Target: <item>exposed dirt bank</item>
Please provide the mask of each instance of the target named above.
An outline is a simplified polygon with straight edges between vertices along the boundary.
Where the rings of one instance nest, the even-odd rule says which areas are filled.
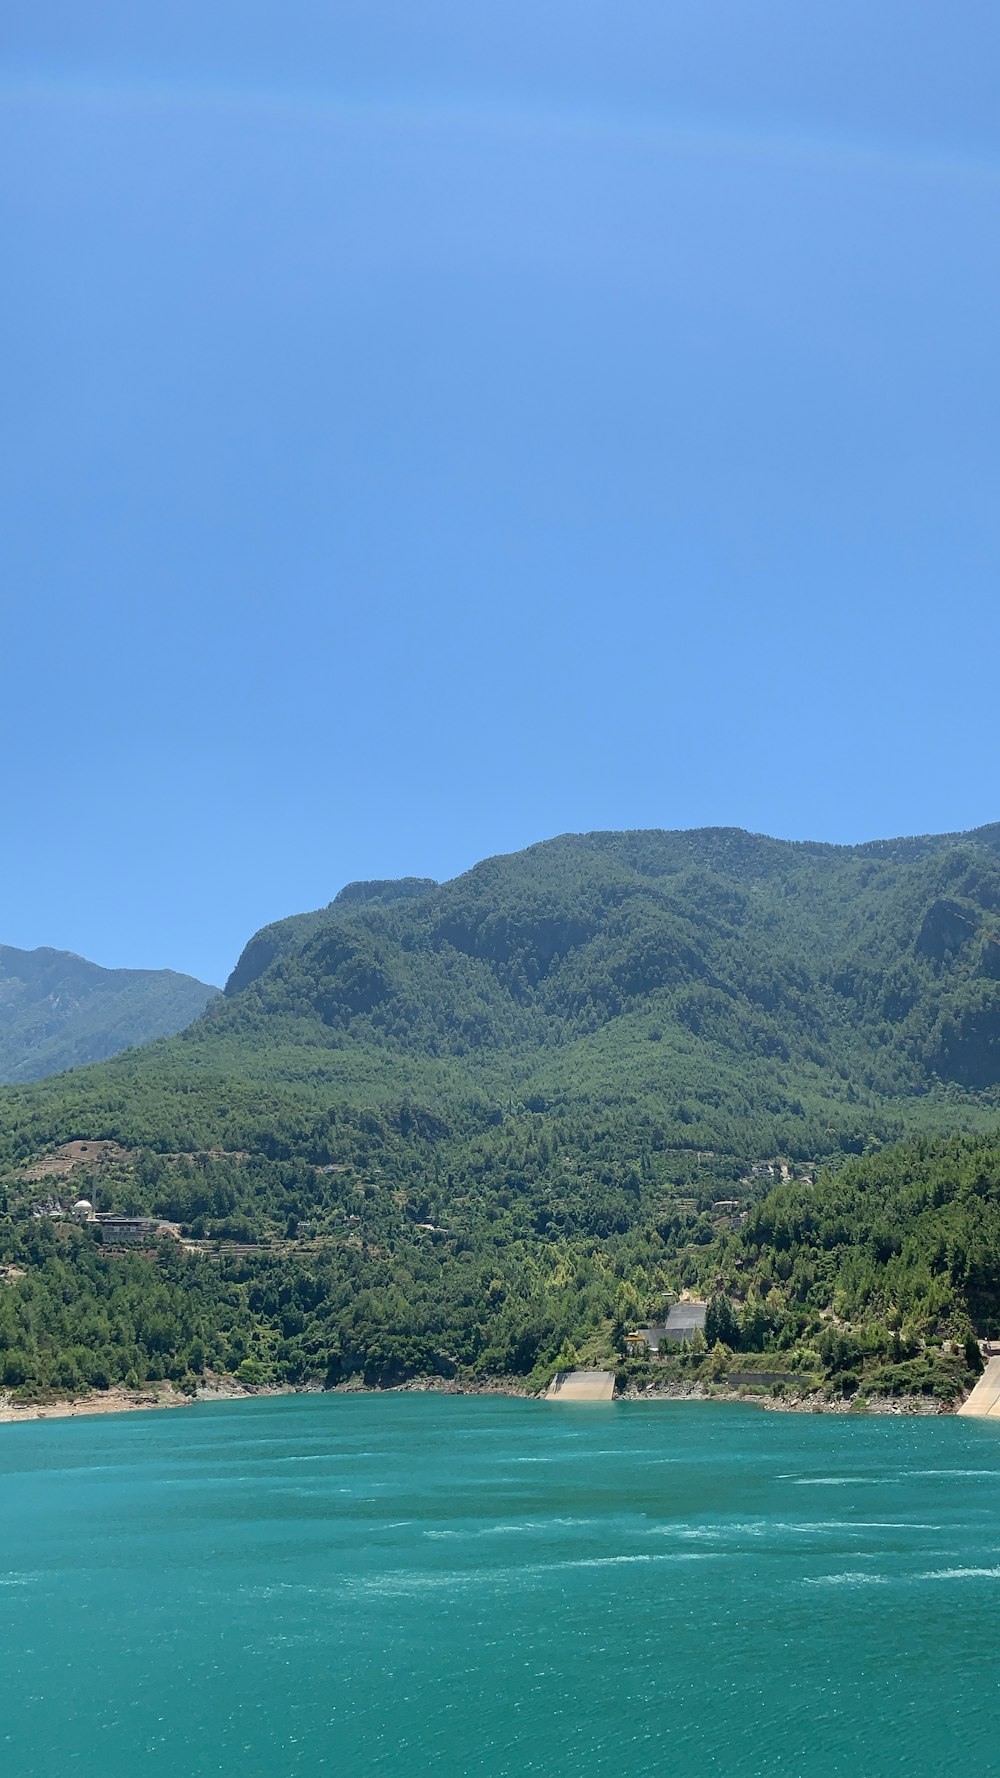
[[[149,1385],[146,1389],[134,1390],[117,1387],[80,1397],[26,1404],[13,1403],[9,1396],[0,1394],[0,1423],[99,1415],[136,1411],[190,1407],[196,1401],[217,1401],[243,1399],[253,1396],[313,1392],[295,1387],[245,1387],[233,1379],[219,1379],[200,1387],[194,1396],[178,1391],[168,1384]]]
[[[245,1386],[234,1378],[219,1377],[200,1385],[194,1395],[180,1392],[167,1382],[136,1390],[117,1387],[78,1397],[34,1403],[20,1404],[12,1401],[9,1394],[0,1393],[0,1424],[6,1423],[189,1407],[198,1402],[216,1402],[282,1395],[429,1392],[457,1395],[503,1395],[529,1397],[533,1394],[519,1379],[489,1379],[472,1383],[456,1379],[420,1378],[382,1390],[369,1389],[359,1380],[351,1379],[327,1391],[319,1384]]]
[[[129,1390],[119,1387],[75,1398],[19,1405],[0,1393],[0,1424],[192,1406],[196,1402],[214,1402],[293,1394],[430,1393],[449,1395],[498,1395],[531,1399],[535,1394],[518,1378],[495,1378],[472,1382],[459,1379],[419,1378],[383,1390],[369,1389],[359,1380],[351,1380],[325,1392],[319,1384],[248,1387],[230,1378],[217,1378],[200,1386],[194,1396],[180,1392],[168,1384],[151,1385],[144,1390]],[[956,1404],[922,1396],[882,1397],[826,1400],[813,1395],[771,1397],[715,1386],[672,1384],[657,1388],[631,1387],[616,1394],[616,1401],[676,1401],[724,1402],[762,1407],[766,1411],[833,1414],[936,1415],[954,1413]]]
[[[707,1386],[696,1384],[669,1384],[659,1387],[631,1387],[618,1393],[615,1400],[650,1401],[690,1401],[735,1403],[760,1407],[768,1411],[795,1413],[909,1415],[929,1416],[954,1413],[957,1404],[925,1396],[862,1396],[828,1399],[809,1393],[799,1395],[791,1393],[777,1397],[762,1393],[756,1394],[748,1390],[730,1389],[722,1385]]]
[[[160,1388],[139,1392],[116,1388],[83,1397],[49,1402],[20,1404],[12,1403],[9,1398],[0,1396],[0,1421],[9,1423],[54,1418],[75,1417],[189,1405],[189,1398],[171,1389]]]

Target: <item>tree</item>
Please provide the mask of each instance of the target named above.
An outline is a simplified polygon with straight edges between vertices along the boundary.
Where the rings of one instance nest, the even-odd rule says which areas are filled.
[[[729,1297],[722,1293],[716,1293],[711,1298],[707,1306],[704,1331],[705,1339],[708,1346],[713,1348],[720,1343],[734,1350],[738,1347],[740,1334],[739,1325]]]
[[[731,1348],[719,1340],[713,1346],[709,1354],[707,1363],[708,1375],[713,1380],[719,1380],[727,1374],[732,1359],[734,1354]]]
[[[743,1351],[756,1352],[763,1350],[770,1327],[769,1316],[758,1294],[754,1291],[749,1294],[739,1317],[740,1346]]]

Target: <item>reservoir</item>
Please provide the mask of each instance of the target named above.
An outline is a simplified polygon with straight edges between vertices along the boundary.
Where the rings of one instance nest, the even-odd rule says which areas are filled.
[[[501,1398],[400,1395],[274,1397],[154,1413],[0,1426],[0,1751],[10,1778],[348,1778],[521,1778],[664,1778],[681,1769],[687,1778],[995,1777],[1000,1738],[1000,1423],[964,1419],[799,1415],[700,1403],[553,1404]]]

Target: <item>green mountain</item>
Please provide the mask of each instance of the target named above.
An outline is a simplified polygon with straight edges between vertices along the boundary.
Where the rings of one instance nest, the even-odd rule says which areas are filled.
[[[42,947],[30,951],[0,945],[0,1082],[30,1081],[90,1062],[103,1060],[126,1048],[176,1033],[202,1013],[216,990],[184,975],[167,970],[107,970],[70,953]]]
[[[842,847],[781,842],[731,829],[570,835],[480,864],[455,881],[353,884],[324,909],[269,926],[250,940],[225,989],[185,1031],[99,1066],[0,1093],[0,1259],[25,1275],[0,1294],[0,1350],[9,1349],[11,1386],[68,1388],[115,1377],[188,1376],[210,1366],[254,1379],[390,1380],[417,1371],[542,1374],[571,1344],[607,1356],[624,1322],[656,1314],[672,1289],[724,1289],[739,1305],[733,1340],[776,1344],[834,1375],[812,1338],[840,1292],[853,1226],[835,1211],[843,1163],[912,1137],[891,1165],[904,1179],[921,1145],[955,1131],[985,1143],[1000,1110],[1000,824],[969,833]],[[792,1175],[821,1168],[838,1258],[818,1264],[801,1232],[787,1273],[770,1236],[756,1247],[712,1205],[731,1199],[748,1218],[770,1183],[763,1165],[778,1156]],[[165,1217],[182,1233],[152,1260],[103,1253],[90,1232],[31,1216],[42,1178],[61,1178],[101,1208]],[[892,1327],[888,1362],[924,1364],[929,1339],[963,1342],[992,1315],[991,1297],[949,1261],[944,1285],[913,1288],[925,1308],[911,1361]],[[849,1297],[869,1331],[903,1310],[874,1287]],[[914,1276],[939,1234],[921,1222]],[[905,1189],[884,1215],[917,1221]],[[979,1211],[964,1202],[954,1259]],[[992,1150],[980,1168],[987,1197],[997,1172]],[[878,1229],[858,1235],[878,1268]],[[932,1365],[935,1388],[956,1381]]]
[[[1000,1078],[1000,867],[1000,825],[970,835],[843,848],[772,841],[732,830],[570,836],[486,862],[452,883],[355,886],[324,910],[265,930],[250,941],[220,1001],[187,1040],[193,1046],[260,1040],[327,1049],[354,1071],[363,1060],[386,1081],[438,1082],[540,1110],[580,1103],[644,1103],[689,1146],[746,1141],[748,1115],[773,1131],[767,1140],[805,1156],[824,1151],[830,1123],[852,1143],[868,1121],[891,1128],[912,1109],[905,1103],[948,1085],[961,1092],[990,1092]]]

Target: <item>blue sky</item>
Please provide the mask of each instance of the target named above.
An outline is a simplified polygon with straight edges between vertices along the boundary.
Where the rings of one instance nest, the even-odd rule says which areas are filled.
[[[5,606],[1,711],[5,756],[0,942],[65,946],[111,965],[171,965],[219,982],[258,924],[328,900],[347,879],[412,873],[446,878],[485,856],[572,829],[723,824],[843,842],[1000,819],[996,723],[1000,253],[1000,14],[989,4],[832,0],[604,0],[211,0],[6,0],[0,52],[0,318],[6,350],[0,437]]]

